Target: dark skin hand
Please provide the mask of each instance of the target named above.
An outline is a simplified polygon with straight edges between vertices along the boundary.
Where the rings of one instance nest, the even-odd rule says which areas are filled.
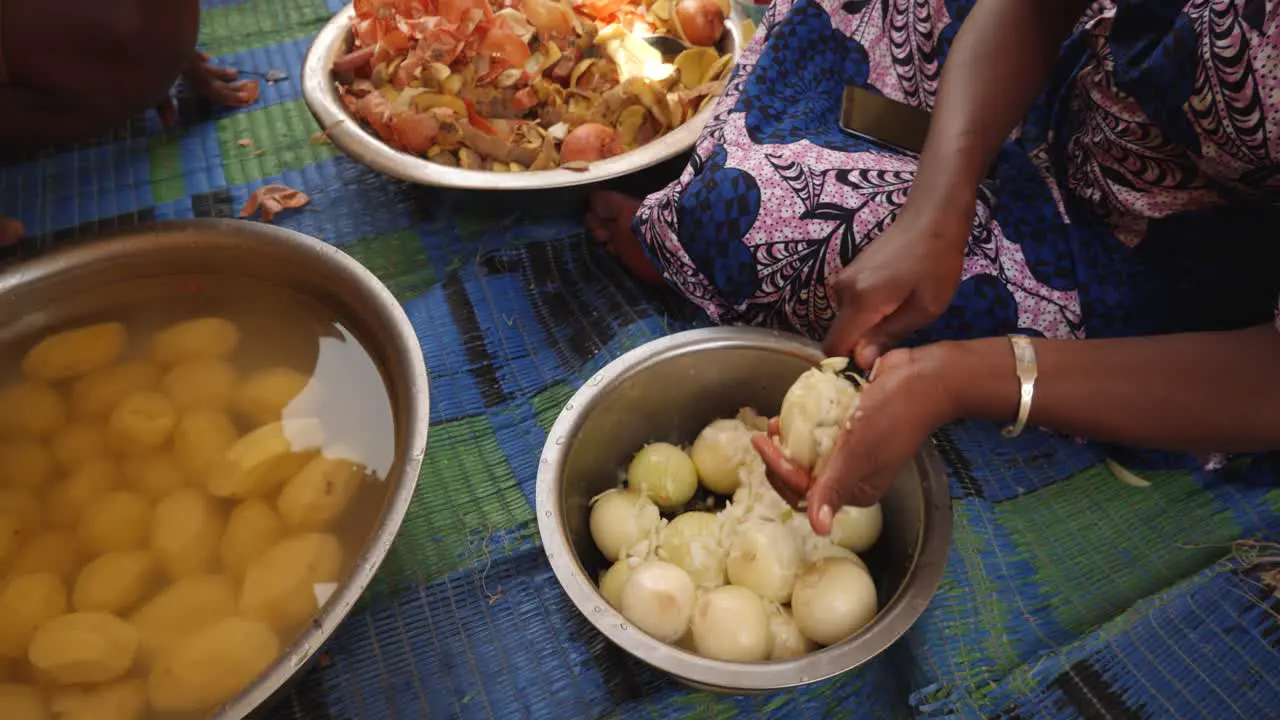
[[[951,420],[971,418],[1010,422],[1018,412],[1019,390],[1012,350],[1004,337],[890,350],[901,339],[937,318],[950,302],[958,284],[979,184],[1003,141],[1025,114],[1052,71],[1058,48],[1086,6],[1078,1],[979,0],[959,33],[947,62],[916,181],[897,221],[844,269],[833,285],[840,309],[824,346],[829,356],[851,356],[874,377],[818,478],[789,463],[766,435],[753,440],[769,468],[772,484],[792,503],[805,498],[815,532],[828,534],[833,513],[845,504],[865,506],[877,501],[932,431]],[[1280,448],[1280,333],[1265,325],[1244,330],[1115,340],[1035,340],[1040,373],[1030,423],[1106,442],[1186,452],[1245,452]]]

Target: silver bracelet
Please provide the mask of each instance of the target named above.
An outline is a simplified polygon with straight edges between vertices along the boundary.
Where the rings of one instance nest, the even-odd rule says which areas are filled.
[[[1017,416],[1014,423],[1002,429],[1002,435],[1006,438],[1018,437],[1024,430],[1029,417],[1035,390],[1035,383],[1038,376],[1038,368],[1035,350],[1030,338],[1019,335],[1010,335],[1009,338],[1015,358],[1015,368],[1020,387],[1020,401]]]

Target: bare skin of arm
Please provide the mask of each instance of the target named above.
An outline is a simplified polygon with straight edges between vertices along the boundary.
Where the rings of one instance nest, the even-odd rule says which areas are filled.
[[[0,138],[8,146],[27,147],[82,137],[124,121],[158,104],[194,58],[199,21],[199,0],[65,0],[56,3],[21,0],[4,0],[3,42],[11,83],[0,88]]]

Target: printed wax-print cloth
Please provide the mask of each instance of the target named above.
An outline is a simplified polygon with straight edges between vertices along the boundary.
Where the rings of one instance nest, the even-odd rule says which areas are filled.
[[[310,137],[317,130],[299,97],[298,74],[310,37],[341,6],[322,0],[205,0],[200,43],[219,63],[259,72],[284,71],[251,108],[215,111],[187,98],[181,103],[182,131],[166,134],[149,117],[95,139],[0,167],[0,214],[21,217],[33,237],[18,250],[22,256],[102,230],[159,219],[233,216],[254,189],[275,182],[305,191],[312,203],[274,220],[338,246],[375,272],[401,301],[421,340],[433,387],[430,448],[406,522],[374,586],[267,717],[321,720],[452,718],[776,717],[793,718],[1005,717],[1178,718],[1272,717],[1280,706],[1277,601],[1265,586],[1266,546],[1242,557],[1228,547],[1235,539],[1280,537],[1280,502],[1271,465],[1260,459],[1212,475],[1159,456],[1119,456],[1153,484],[1145,489],[1122,484],[1104,468],[1105,450],[1034,433],[1006,442],[988,425],[962,423],[940,434],[954,501],[955,532],[943,585],[919,624],[884,656],[844,676],[801,689],[737,699],[691,691],[628,657],[593,631],[563,595],[539,547],[532,509],[535,468],[549,426],[574,390],[607,361],[648,340],[707,322],[687,302],[640,288],[582,237],[579,208],[536,221],[513,210],[468,214],[464,197],[415,188],[378,176]],[[789,13],[774,11],[768,37],[777,37],[787,17],[812,24],[828,11],[798,2]],[[760,46],[746,68],[762,66]],[[953,25],[964,13],[947,6]]]

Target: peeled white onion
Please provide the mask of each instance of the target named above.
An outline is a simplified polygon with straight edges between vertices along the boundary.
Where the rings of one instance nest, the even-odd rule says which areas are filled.
[[[623,589],[638,562],[628,558],[623,558],[613,564],[600,575],[599,590],[606,600],[613,608],[620,610]]]
[[[726,551],[720,541],[720,519],[715,514],[699,511],[681,513],[671,520],[661,532],[658,547],[659,557],[680,567],[688,573],[698,587],[715,588],[724,584],[726,571]]]
[[[597,497],[593,502],[589,519],[590,534],[597,547],[608,560],[615,561],[624,555],[627,550],[648,537],[659,525],[661,518],[657,506],[643,494],[628,490],[610,490]]]
[[[719,660],[741,662],[753,662],[765,660],[769,655],[770,631],[765,606],[760,597],[747,588],[731,585],[727,585],[705,593],[697,601],[692,620],[692,631],[695,649],[700,656]]]
[[[803,563],[803,555],[801,545],[794,532],[784,525],[772,522],[755,522],[740,529],[730,547],[726,564],[727,576],[730,583],[748,588],[766,600],[778,603],[785,603],[789,601],[794,583]]]
[[[784,660],[802,657],[817,647],[801,633],[790,611],[785,607],[774,605],[768,609],[768,617],[770,636],[770,649],[768,660]]]
[[[791,608],[796,625],[804,636],[821,645],[831,645],[845,639],[871,621],[877,612],[876,588],[869,574],[853,560],[841,558],[826,558],[807,568],[797,579],[792,595]]]
[[[695,494],[698,484],[697,472],[693,462],[683,450],[672,444],[661,442],[648,445],[639,451],[632,460],[627,471],[627,481],[630,488],[643,493],[663,510],[675,510],[684,506]]]
[[[863,569],[867,570],[865,563],[857,554],[852,551],[829,542],[815,543],[807,548],[805,558],[805,564],[813,564],[825,558],[842,558],[851,560]]]
[[[680,639],[689,628],[695,601],[695,588],[692,580],[686,572],[678,566],[659,560],[649,560],[635,567],[623,585],[621,597],[621,611],[623,616],[641,630],[663,643],[672,643]]]
[[[880,536],[883,522],[881,506],[877,503],[869,507],[844,506],[834,515],[830,537],[833,542],[840,546],[856,552],[865,552],[873,546]]]
[[[841,358],[824,361],[823,365],[805,371],[789,388],[782,402],[779,420],[782,447],[789,460],[807,470],[818,472],[832,451],[839,431],[857,406],[858,390],[851,382],[836,374],[847,364],[847,360]]]
[[[751,430],[739,419],[719,419],[710,423],[700,432],[691,448],[690,455],[702,485],[711,492],[723,495],[731,495],[740,486],[742,468],[753,461],[761,462],[751,443]]]

